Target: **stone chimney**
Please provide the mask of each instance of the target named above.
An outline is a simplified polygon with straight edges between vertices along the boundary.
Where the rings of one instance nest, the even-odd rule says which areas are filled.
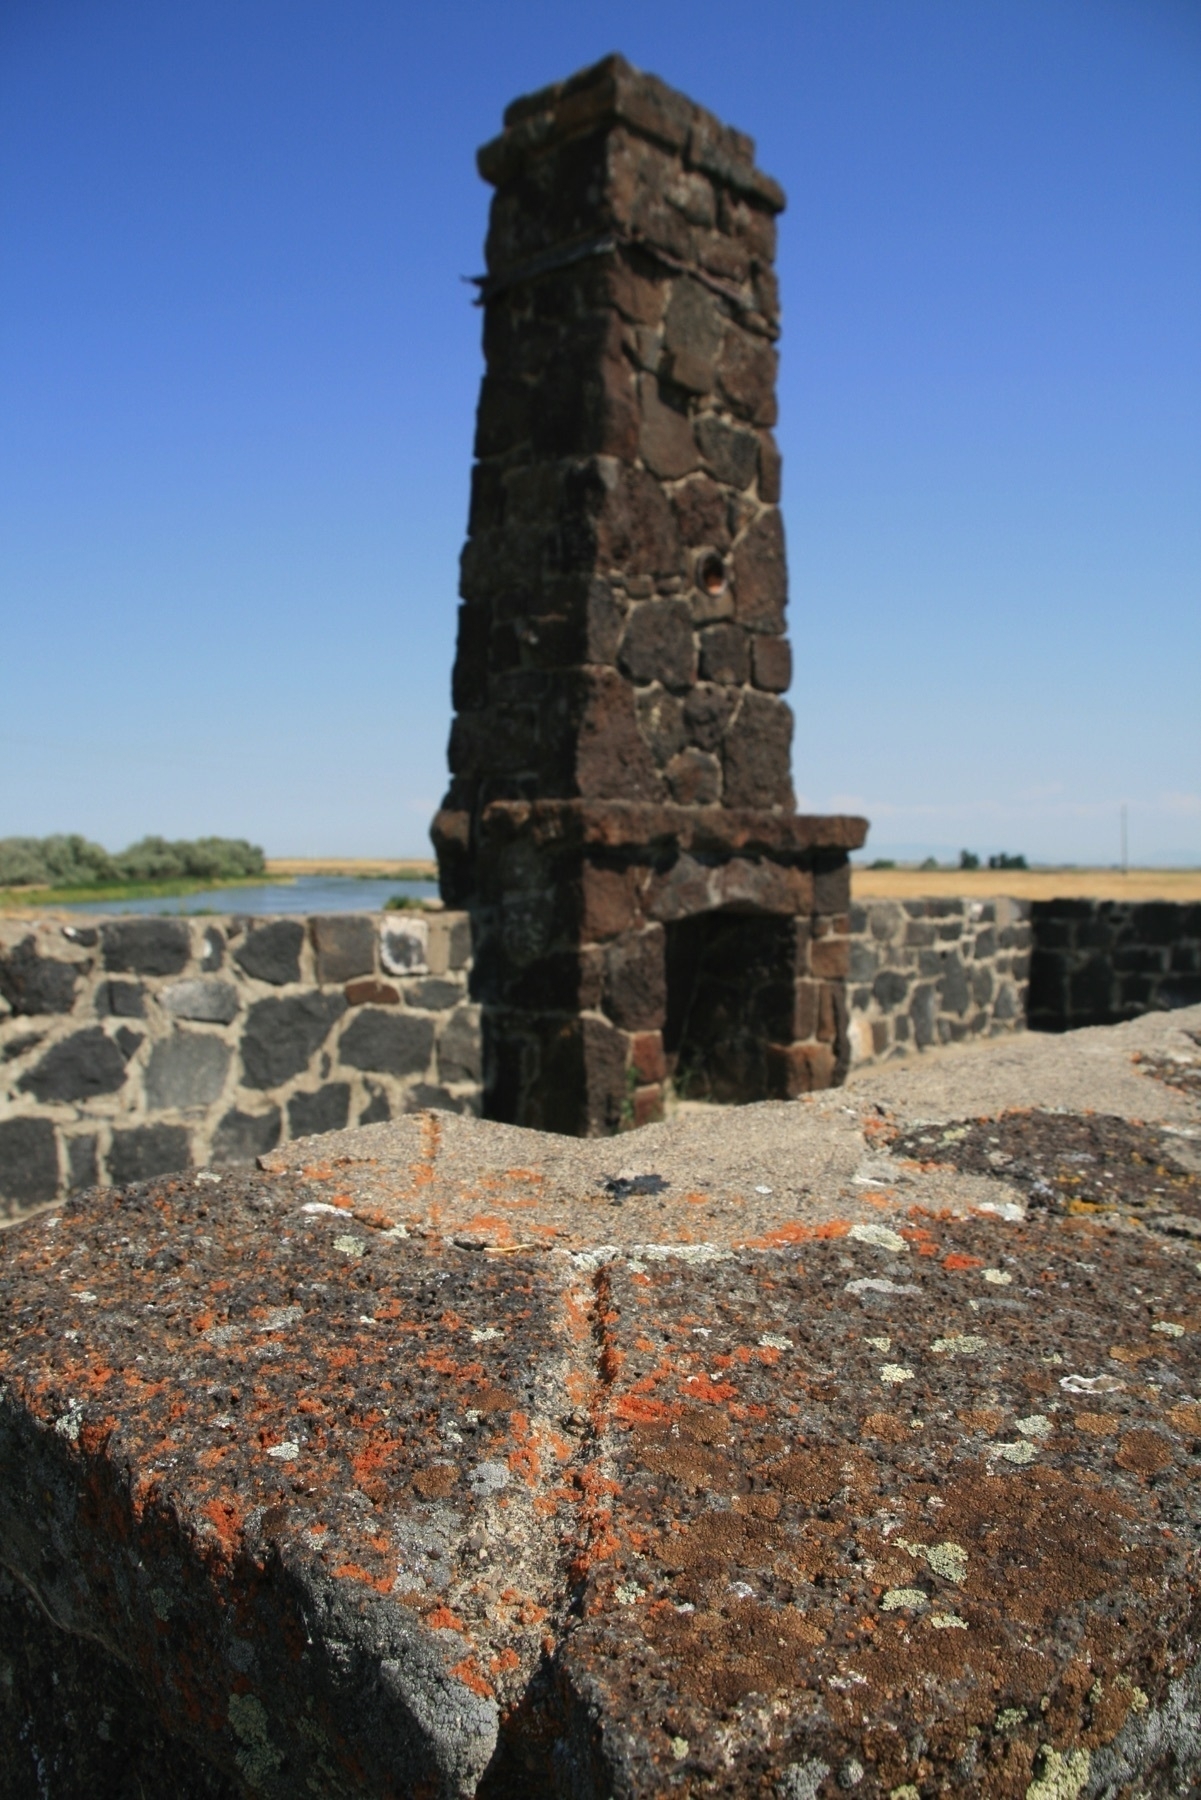
[[[755,166],[753,141],[616,56],[508,107],[503,133],[479,152],[480,172],[495,188],[481,289],[485,355],[454,677],[449,792],[433,826],[445,902],[472,913],[475,993],[482,1006],[487,1116],[571,1134],[596,1135],[660,1117],[667,1081],[684,1097],[732,1101],[796,1095],[840,1080],[844,1071],[850,851],[865,839],[863,819],[797,816],[790,776],[791,711],[780,696],[791,681],[775,394],[779,308],[773,261],[782,190]]]

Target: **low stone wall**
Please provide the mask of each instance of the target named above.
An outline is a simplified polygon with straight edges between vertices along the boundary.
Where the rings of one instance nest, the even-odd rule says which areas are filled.
[[[288,1139],[389,1118],[426,1106],[479,1111],[479,1010],[469,1002],[470,928],[465,913],[400,912],[290,918],[125,918],[85,923],[0,921],[0,1214],[11,1214],[103,1181],[118,1185],[187,1167],[250,1161]]]
[[[848,996],[851,1060],[855,1065],[900,1053],[1020,1029],[1026,1024],[1026,991],[1030,968],[1031,903],[1000,897],[984,901],[955,898],[920,898],[903,901],[877,901],[852,907]]]
[[[1058,899],[1033,904],[1034,949],[1030,978],[1028,1022],[1032,1028],[1053,1031],[1120,1022],[1153,1010],[1170,1009],[1201,1002],[1201,904]]]

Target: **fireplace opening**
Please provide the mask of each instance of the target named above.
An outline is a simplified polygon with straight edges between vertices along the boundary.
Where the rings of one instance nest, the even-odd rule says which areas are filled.
[[[789,918],[715,910],[666,925],[667,1004],[664,1042],[669,1076],[678,1098],[742,1104],[768,1097],[767,1045],[791,1041],[795,974],[795,922]]]

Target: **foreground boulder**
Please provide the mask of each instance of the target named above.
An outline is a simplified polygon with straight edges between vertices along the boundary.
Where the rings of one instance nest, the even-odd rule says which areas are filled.
[[[868,1071],[847,1089],[795,1103],[694,1111],[616,1141],[565,1140],[433,1113],[288,1147],[253,1172],[202,1173],[90,1194],[5,1233],[0,1251],[0,1703],[4,1796],[554,1795],[1025,1796],[1027,1800],[1196,1793],[1201,1770],[1197,1579],[1201,1292],[1201,1009],[1056,1039],[1025,1038]]]

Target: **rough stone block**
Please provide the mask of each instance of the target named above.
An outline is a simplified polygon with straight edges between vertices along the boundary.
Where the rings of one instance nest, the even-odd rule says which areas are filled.
[[[245,1084],[251,1088],[264,1089],[278,1087],[302,1071],[327,1037],[332,1025],[347,1009],[343,994],[312,991],[298,995],[260,1000],[250,1007],[241,1045]]]
[[[100,1026],[84,1029],[54,1043],[31,1071],[18,1080],[18,1088],[44,1102],[81,1102],[103,1094],[115,1093],[126,1081],[126,1059],[118,1045]]]
[[[236,1017],[240,1003],[237,989],[232,982],[206,977],[176,982],[159,993],[160,1004],[170,1013],[179,1018],[200,1022],[228,1024]],[[108,983],[110,989],[118,984]]]
[[[462,1000],[464,992],[461,982],[431,976],[423,979],[406,983],[404,997],[406,1005],[424,1010],[441,1011],[454,1006]]]
[[[0,1122],[0,1199],[12,1208],[33,1206],[52,1200],[58,1191],[60,1177],[56,1133],[52,1121],[42,1118],[17,1116]]]
[[[783,702],[761,693],[746,691],[737,715],[722,740],[724,778],[722,791],[725,804],[732,807],[763,808],[791,806],[793,799],[789,764],[793,722],[791,711]]]
[[[119,1186],[150,1180],[158,1176],[182,1171],[192,1166],[189,1134],[184,1126],[172,1124],[156,1123],[124,1129],[114,1129],[106,1160],[110,1182]]]
[[[344,1082],[331,1082],[312,1093],[298,1092],[292,1095],[288,1102],[289,1131],[294,1138],[339,1130],[345,1127],[349,1119],[350,1085]]]
[[[317,980],[324,983],[339,983],[374,972],[375,950],[375,929],[371,917],[363,914],[332,915],[317,915],[309,922],[315,951]]]
[[[144,1081],[147,1104],[154,1110],[193,1110],[211,1105],[221,1095],[232,1058],[232,1050],[221,1038],[205,1034],[177,1029],[169,1037],[156,1042],[151,1050]]]
[[[386,918],[380,928],[380,958],[383,968],[390,974],[397,975],[426,973],[430,968],[431,922],[423,917],[402,916],[396,919]],[[433,972],[445,973],[444,967]]]
[[[214,1133],[211,1156],[212,1163],[219,1165],[249,1163],[273,1150],[279,1142],[281,1133],[281,1114],[278,1106],[272,1104],[264,1113],[251,1114],[234,1107],[224,1115]]]
[[[835,1054],[831,1045],[823,1043],[804,1043],[785,1046],[771,1045],[767,1046],[767,1067],[769,1092],[774,1098],[791,1099],[832,1086],[835,1070]]]
[[[95,1011],[98,1017],[108,1016],[145,1019],[146,1015],[146,990],[141,982],[113,979],[98,984],[95,993]]]
[[[191,957],[191,938],[188,926],[177,919],[132,918],[105,923],[100,929],[104,966],[109,972],[128,972],[149,976],[178,975]]]
[[[98,1140],[95,1133],[81,1132],[68,1136],[65,1143],[68,1166],[68,1193],[74,1195],[97,1184],[99,1179],[98,1164]]]
[[[604,1007],[609,1017],[626,1030],[637,1032],[656,1031],[662,1026],[666,1007],[666,977],[663,927],[654,925],[641,932],[624,935],[606,948],[604,967]]]
[[[850,943],[848,938],[831,936],[815,939],[810,946],[810,965],[813,975],[826,979],[844,979],[848,975],[850,956]]]
[[[304,940],[304,927],[299,921],[285,919],[250,927],[244,941],[234,952],[234,959],[248,976],[280,987],[301,979],[300,958]]]
[[[636,605],[631,611],[619,652],[619,667],[637,683],[661,682],[668,690],[685,690],[695,681],[696,656],[690,609],[685,602],[659,600]]]
[[[0,958],[0,995],[16,1015],[62,1014],[71,1012],[79,978],[89,965],[62,961],[42,956],[37,951],[35,939],[30,935]]]
[[[339,1060],[364,1071],[403,1076],[423,1073],[429,1065],[435,1034],[434,1021],[429,1018],[366,1007],[354,1017],[342,1034],[338,1047]]]
[[[792,679],[792,657],[788,640],[784,637],[755,634],[752,640],[753,648],[753,676],[756,687],[772,693],[781,693],[789,687]]]
[[[478,1082],[482,1077],[480,1009],[476,1005],[464,1004],[451,1015],[440,1032],[437,1045],[438,1071],[442,1081],[455,1083]]]
[[[394,1005],[400,1003],[400,993],[398,988],[391,984],[372,977],[349,982],[343,991],[349,1006],[356,1006],[365,1004],[386,1005]]]

